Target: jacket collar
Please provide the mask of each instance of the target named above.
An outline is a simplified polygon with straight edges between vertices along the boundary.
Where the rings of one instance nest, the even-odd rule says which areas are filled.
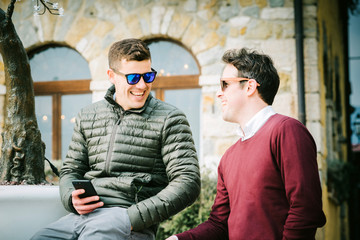
[[[115,87],[113,84],[107,91],[104,98],[112,105],[117,108],[121,110],[121,112],[127,112],[140,113],[144,111],[148,105],[152,97],[151,92],[149,95],[143,107],[136,109],[130,109],[126,111],[124,110],[122,106],[121,106],[116,102],[114,97],[115,91]]]

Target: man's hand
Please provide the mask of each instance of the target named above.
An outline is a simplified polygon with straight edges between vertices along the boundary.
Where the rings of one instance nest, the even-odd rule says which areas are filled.
[[[103,202],[99,202],[92,204],[87,204],[91,202],[97,201],[99,200],[99,196],[93,196],[85,198],[81,198],[78,196],[82,194],[86,191],[83,189],[77,189],[79,190],[74,190],[72,193],[72,203],[76,211],[81,215],[89,213],[93,211],[97,208],[101,207],[105,204]]]
[[[178,238],[174,235],[175,236],[171,236],[165,240],[178,240]]]

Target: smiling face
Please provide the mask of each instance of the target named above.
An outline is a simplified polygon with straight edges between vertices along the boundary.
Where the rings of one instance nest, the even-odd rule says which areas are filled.
[[[125,110],[142,108],[144,106],[145,102],[151,91],[152,83],[145,83],[143,78],[141,77],[140,81],[137,84],[131,85],[128,84],[125,76],[116,73],[112,70],[110,68],[107,72],[109,79],[115,86],[115,101]],[[136,73],[142,74],[151,71],[151,61],[150,59],[139,61],[129,61],[122,59],[118,65],[117,71],[125,74]]]

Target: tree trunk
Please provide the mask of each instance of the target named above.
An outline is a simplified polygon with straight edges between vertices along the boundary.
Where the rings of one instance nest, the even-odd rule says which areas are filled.
[[[28,57],[21,41],[17,34],[11,18],[16,0],[12,0],[6,13],[0,8],[0,50],[4,63],[6,88],[5,105],[5,118],[4,131],[2,134],[3,141],[2,146],[2,154],[0,160],[0,184],[36,184],[45,183],[44,162],[44,155],[45,145],[41,140],[41,135],[39,131],[35,114],[33,84]]]

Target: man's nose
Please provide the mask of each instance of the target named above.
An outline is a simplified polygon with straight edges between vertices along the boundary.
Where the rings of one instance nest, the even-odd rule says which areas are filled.
[[[221,88],[219,88],[216,93],[216,97],[220,98],[221,97],[223,96],[223,90],[222,92]]]
[[[139,81],[136,85],[138,88],[146,88],[147,86],[142,76],[141,77]]]

